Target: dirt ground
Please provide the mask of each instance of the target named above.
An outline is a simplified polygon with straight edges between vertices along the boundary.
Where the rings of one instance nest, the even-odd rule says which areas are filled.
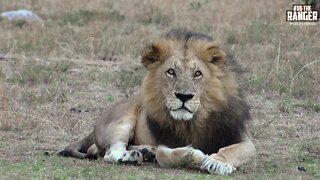
[[[10,22],[6,19],[0,18],[0,179],[76,179],[80,178],[123,179],[283,179],[320,179],[320,41],[316,40],[320,35],[319,24],[306,26],[289,25],[285,20],[285,13],[297,1],[257,1],[241,0],[211,1],[205,0],[145,1],[72,0],[68,1],[32,0],[21,1],[1,0],[0,5],[0,12],[17,9],[29,9],[35,11],[44,21],[40,23],[30,23],[22,21]],[[214,36],[224,47],[234,54],[246,70],[244,85],[246,86],[248,101],[251,106],[252,120],[250,131],[257,149],[256,170],[241,169],[227,177],[221,177],[194,170],[182,169],[164,169],[155,164],[145,164],[141,166],[124,166],[107,164],[101,159],[90,161],[59,157],[54,154],[70,143],[81,138],[90,132],[97,117],[115,102],[138,92],[145,69],[140,63],[140,52],[143,47],[164,32],[176,27],[182,27]]]

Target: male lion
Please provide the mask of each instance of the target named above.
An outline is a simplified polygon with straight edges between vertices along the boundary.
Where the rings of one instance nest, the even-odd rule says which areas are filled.
[[[82,158],[93,158],[97,155],[102,156],[107,162],[112,163],[140,164],[144,161],[152,160],[154,156],[161,167],[190,167],[217,174],[230,174],[238,167],[254,159],[255,155],[255,148],[249,137],[246,127],[250,117],[249,108],[243,96],[238,82],[240,69],[234,59],[226,55],[210,37],[202,34],[178,30],[173,30],[154,42],[146,48],[142,56],[142,63],[148,69],[143,82],[141,94],[122,101],[116,104],[106,112],[102,116],[96,123],[93,132],[80,141],[70,145],[60,152],[61,155]]]

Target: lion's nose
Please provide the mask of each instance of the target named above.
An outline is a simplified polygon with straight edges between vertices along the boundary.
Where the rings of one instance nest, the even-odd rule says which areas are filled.
[[[179,93],[175,93],[175,96],[183,102],[183,103],[193,98],[195,96],[192,94],[187,94]]]

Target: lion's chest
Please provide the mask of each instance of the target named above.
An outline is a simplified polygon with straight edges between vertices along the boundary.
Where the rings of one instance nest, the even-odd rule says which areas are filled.
[[[241,129],[238,125],[233,125],[229,126],[225,121],[216,121],[212,124],[208,124],[204,127],[198,127],[191,123],[181,123],[179,122],[170,126],[162,126],[156,121],[147,118],[147,124],[153,137],[158,145],[165,145],[171,148],[183,147],[190,145],[195,148],[198,149],[207,154],[217,153],[219,149],[230,145],[236,143],[240,142],[241,138]]]
[[[193,127],[192,126],[187,124],[181,125],[182,124],[171,126],[172,127],[167,126],[167,127],[160,126],[157,122],[148,120],[148,126],[150,130],[158,145],[165,145],[171,148],[183,147],[185,146],[192,145],[192,147],[202,150],[203,152],[208,154],[215,153],[220,149],[219,144],[217,144],[218,146],[214,145],[212,141],[212,136],[215,136],[213,135],[208,135],[207,133],[207,129],[200,129],[198,130]]]

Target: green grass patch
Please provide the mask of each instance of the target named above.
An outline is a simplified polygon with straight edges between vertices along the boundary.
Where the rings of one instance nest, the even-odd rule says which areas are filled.
[[[86,24],[90,21],[92,21],[95,17],[100,16],[107,16],[104,14],[99,12],[99,13],[95,11],[85,10],[78,10],[76,11],[67,13],[63,16],[61,21],[61,25],[69,25],[67,24],[73,25],[82,26]]]
[[[102,20],[121,21],[125,20],[125,16],[118,11],[114,10],[112,10],[108,12],[104,12],[89,10],[85,10],[81,9],[73,12],[69,12],[63,15],[61,21],[60,20],[60,25],[66,25],[71,24],[69,25],[83,26],[87,24],[91,21]]]
[[[107,97],[107,100],[111,105],[114,101],[114,95],[113,97],[110,93]]]
[[[150,9],[146,10],[147,11],[142,13],[144,14],[139,15],[138,20],[140,22],[145,25],[149,25],[152,24],[166,26],[170,25],[170,24],[173,20],[173,16],[171,16],[167,14],[163,13],[164,12],[160,9],[156,7],[150,7]]]
[[[105,162],[101,159],[94,161],[81,160],[72,158],[66,158],[55,155],[47,156],[40,154],[36,154],[26,161],[12,162],[8,160],[0,160],[0,170],[1,178],[18,179],[22,178],[35,179],[71,179],[69,178],[94,179],[98,178],[107,179],[156,179],[211,179],[215,177],[214,175],[209,175],[205,173],[198,172],[189,172],[178,170],[166,171],[168,170],[157,167],[157,165],[153,164],[142,166],[111,165]]]
[[[310,139],[300,143],[299,147],[298,156],[296,164],[300,169],[301,170],[305,171],[309,174],[315,177],[320,177],[320,143],[318,139]]]
[[[259,20],[252,22],[247,28],[245,32],[247,41],[248,41],[252,43],[261,43],[270,42],[270,36],[276,33],[275,30],[276,30],[273,24],[272,24]]]
[[[17,21],[13,21],[13,26],[21,28],[28,23],[26,22],[28,21],[22,20],[15,20]]]
[[[239,32],[238,34],[235,30],[231,29],[233,30],[226,30],[225,35],[226,42],[229,44],[235,44],[239,42],[238,38],[240,37]]]
[[[2,69],[0,69],[0,80],[5,78],[5,75],[2,71]]]
[[[252,73],[248,75],[247,79],[244,83],[245,87],[249,89],[253,93],[264,91],[272,92],[280,96],[284,95],[288,95],[298,99],[304,99],[307,101],[312,100],[318,92],[317,85],[317,72],[305,66],[306,63],[298,59],[290,59],[280,54],[278,58],[276,54],[268,56],[271,60],[267,63],[263,62],[265,67],[257,72]],[[307,109],[313,109],[317,111],[317,107],[307,107]],[[232,42],[234,40],[229,40]],[[276,53],[276,51],[273,52]]]
[[[128,90],[141,85],[142,81],[143,78],[146,70],[143,68],[139,68],[135,70],[122,70],[113,72],[109,72],[101,74],[98,78],[98,81],[102,82],[104,84],[110,84],[117,87],[119,90],[124,91]],[[113,99],[108,97],[108,100],[112,100]]]
[[[50,84],[56,80],[58,78],[64,78],[63,74],[67,73],[67,72],[71,67],[71,63],[60,62],[58,63],[54,63],[47,65],[39,64],[31,65],[31,63],[26,65],[22,66],[21,70],[15,73],[6,80],[9,82],[20,84],[36,85],[37,84]]]
[[[288,112],[298,108],[302,108],[312,112],[320,112],[320,103],[310,99],[307,99],[299,100],[291,96],[287,96],[289,97],[285,97],[281,98],[280,102],[278,103],[278,107],[280,111],[284,112]]]

